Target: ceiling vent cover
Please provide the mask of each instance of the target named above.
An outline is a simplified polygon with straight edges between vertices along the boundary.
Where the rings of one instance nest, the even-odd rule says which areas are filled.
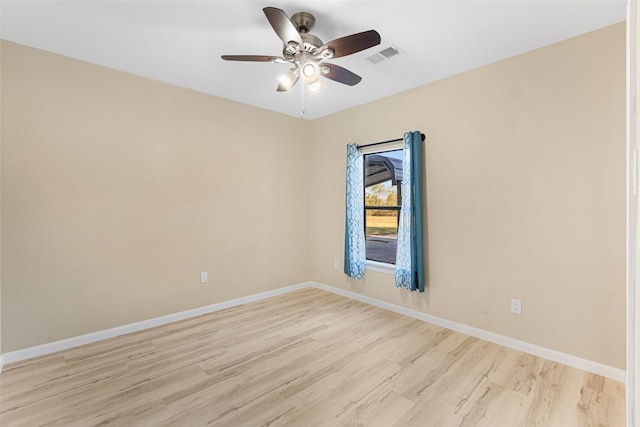
[[[371,56],[366,58],[369,62],[373,64],[377,64],[392,57],[400,54],[400,50],[394,45],[388,47]]]

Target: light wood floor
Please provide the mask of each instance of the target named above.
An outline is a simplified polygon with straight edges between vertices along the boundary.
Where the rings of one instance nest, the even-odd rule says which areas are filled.
[[[0,424],[4,426],[81,426],[104,425],[150,426],[443,426],[624,426],[624,384],[315,289],[305,290],[6,366],[0,377]]]

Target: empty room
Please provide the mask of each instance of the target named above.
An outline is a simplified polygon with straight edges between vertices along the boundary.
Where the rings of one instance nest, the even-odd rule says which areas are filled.
[[[636,272],[636,125],[637,3],[622,0],[446,1],[164,1],[0,1],[0,425],[5,426],[588,426],[633,426],[639,424],[638,379],[640,345]]]

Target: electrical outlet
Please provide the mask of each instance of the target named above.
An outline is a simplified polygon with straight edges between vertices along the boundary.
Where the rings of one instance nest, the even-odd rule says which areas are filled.
[[[333,265],[335,270],[339,270],[339,262],[338,260],[334,260],[334,264]]]
[[[511,299],[511,313],[519,315],[521,315],[522,307],[522,303],[520,299]]]
[[[207,283],[208,281],[208,272],[201,272],[200,275],[200,283],[203,284]]]

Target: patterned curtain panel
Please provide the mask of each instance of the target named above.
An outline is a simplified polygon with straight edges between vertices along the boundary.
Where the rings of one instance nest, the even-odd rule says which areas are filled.
[[[346,212],[345,235],[344,273],[350,277],[357,279],[361,279],[364,274],[366,263],[366,255],[364,225],[364,203],[363,168],[363,156],[357,144],[347,144]]]
[[[422,139],[420,131],[408,132],[404,135],[403,152],[403,172],[402,191],[403,195],[399,221],[395,275],[396,287],[405,287],[413,291],[418,290],[424,293],[424,262],[423,239],[423,218]]]

